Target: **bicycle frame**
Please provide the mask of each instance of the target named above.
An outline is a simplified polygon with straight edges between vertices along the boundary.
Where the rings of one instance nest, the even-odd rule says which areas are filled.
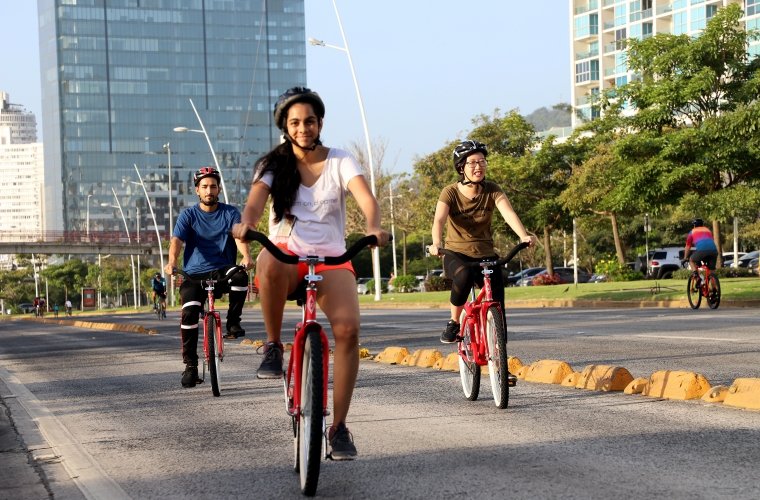
[[[208,311],[202,311],[203,316],[204,334],[203,348],[205,358],[207,363],[211,363],[212,354],[210,351],[208,339],[210,334],[215,335],[215,343],[218,345],[220,362],[224,360],[224,344],[221,329],[221,321],[220,314],[216,310],[214,304],[214,292],[216,280],[208,279],[201,280],[205,283],[204,289],[207,291],[208,303]],[[209,334],[209,325],[210,315],[215,318],[216,331]]]
[[[488,269],[484,269],[489,272],[484,275],[484,285],[476,296],[474,287],[471,292],[471,299],[464,305],[465,319],[473,332],[469,346],[473,356],[469,355],[467,347],[463,342],[458,342],[458,349],[459,353],[466,361],[475,363],[482,366],[487,365],[488,361],[487,343],[485,337],[485,328],[487,311],[491,305],[497,305],[500,314],[502,312],[500,304],[492,299],[492,292],[489,274],[494,271]],[[460,326],[460,333],[463,334],[465,327],[464,321]]]
[[[301,405],[302,362],[307,334],[310,328],[318,328],[322,346],[323,370],[323,380],[328,381],[329,363],[329,346],[327,337],[323,329],[316,319],[316,305],[317,283],[323,278],[315,273],[315,266],[321,259],[317,257],[300,257],[298,261],[308,263],[308,272],[304,279],[306,280],[306,295],[302,305],[302,320],[296,326],[291,354],[289,358],[285,381],[286,398],[287,404],[286,409],[288,414],[295,418],[300,418],[302,410]],[[328,390],[326,382],[323,386],[322,402],[323,416],[328,415],[327,404],[328,398],[327,394]],[[325,423],[323,418],[323,428]]]

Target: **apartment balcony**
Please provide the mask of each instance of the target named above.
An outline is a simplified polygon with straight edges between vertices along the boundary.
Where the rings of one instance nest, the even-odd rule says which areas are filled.
[[[659,16],[664,16],[662,15],[671,16],[672,14],[673,8],[673,4],[667,4],[665,5],[658,5],[656,9],[656,15]]]
[[[632,12],[629,17],[629,22],[635,22],[643,19],[647,19],[652,17],[653,11],[651,8],[645,10],[636,12]]]
[[[598,56],[599,52],[598,48],[594,49],[582,52],[579,52],[575,54],[575,61],[580,60]]]
[[[574,15],[578,15],[583,14],[590,11],[594,11],[598,9],[598,0],[589,0],[589,2],[585,5],[574,8]]]

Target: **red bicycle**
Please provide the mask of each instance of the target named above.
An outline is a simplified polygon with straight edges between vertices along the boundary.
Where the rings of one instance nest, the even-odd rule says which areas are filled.
[[[316,492],[322,458],[328,458],[327,447],[326,417],[329,413],[327,407],[329,348],[327,337],[323,329],[316,319],[317,283],[323,278],[314,271],[317,264],[338,265],[349,261],[365,247],[378,244],[376,236],[365,236],[352,245],[343,255],[334,257],[298,256],[285,253],[262,233],[249,229],[244,240],[260,242],[276,259],[288,264],[307,263],[308,272],[301,286],[289,299],[296,300],[302,307],[302,320],[296,326],[292,350],[288,362],[288,367],[283,379],[287,413],[291,416],[294,435],[294,470],[299,473],[301,490],[304,495],[313,496]]]
[[[214,302],[215,302],[214,291],[217,280],[210,277],[200,278],[194,278],[182,270],[174,268],[172,274],[179,274],[188,281],[201,284],[207,292],[208,302],[208,311],[200,311],[203,318],[203,348],[204,354],[202,372],[199,383],[204,381],[207,367],[211,380],[212,393],[216,397],[220,397],[221,381],[221,364],[224,358],[224,345],[221,326],[221,320],[219,312],[215,309]],[[246,271],[245,266],[235,266],[228,270],[224,279],[229,283],[235,274]]]
[[[702,260],[696,271],[689,276],[687,283],[687,298],[692,309],[697,309],[700,307],[702,298],[704,297],[710,309],[718,309],[721,297],[721,291],[719,279]]]
[[[492,391],[495,405],[501,409],[508,407],[509,387],[515,385],[516,379],[509,376],[506,344],[507,332],[501,305],[498,301],[493,300],[490,275],[512,259],[521,250],[527,247],[528,243],[522,242],[516,246],[504,257],[493,260],[465,263],[466,267],[482,267],[484,285],[476,296],[474,286],[471,292],[471,299],[465,304],[459,319],[460,333],[457,338],[458,345],[460,378],[465,398],[471,401],[477,400],[479,394],[481,375],[481,366],[488,366]],[[438,253],[455,257],[454,253],[445,249],[438,249]]]

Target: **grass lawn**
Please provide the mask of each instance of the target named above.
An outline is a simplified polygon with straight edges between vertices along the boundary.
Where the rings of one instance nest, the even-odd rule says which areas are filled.
[[[686,300],[686,280],[667,279],[669,280],[645,280],[626,282],[592,283],[547,286],[507,287],[506,292],[506,301],[574,300],[639,301]],[[449,291],[410,293],[385,293],[380,303],[384,305],[390,303],[409,305],[418,305],[422,307],[448,307]],[[721,281],[722,300],[760,300],[760,278],[726,278]],[[360,304],[369,306],[376,303],[373,295],[360,296]]]

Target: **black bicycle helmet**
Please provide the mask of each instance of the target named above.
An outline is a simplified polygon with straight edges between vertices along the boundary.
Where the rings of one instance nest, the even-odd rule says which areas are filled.
[[[274,117],[274,121],[279,130],[285,131],[285,123],[287,116],[287,110],[293,103],[302,102],[311,104],[316,114],[320,120],[324,118],[325,114],[325,107],[323,102],[319,95],[315,92],[306,87],[297,86],[289,89],[279,97],[274,107],[273,113]]]
[[[215,177],[219,184],[221,181],[221,176],[219,172],[216,168],[212,167],[202,167],[196,171],[193,176],[194,185],[197,187],[201,179],[208,177]]]
[[[486,145],[478,141],[472,140],[466,140],[456,146],[453,152],[453,161],[456,172],[461,174],[466,158],[471,155],[478,152],[482,153],[484,157],[487,157],[488,153]]]
[[[700,218],[696,218],[692,220],[692,226],[695,227],[700,227],[704,226],[704,221]]]

